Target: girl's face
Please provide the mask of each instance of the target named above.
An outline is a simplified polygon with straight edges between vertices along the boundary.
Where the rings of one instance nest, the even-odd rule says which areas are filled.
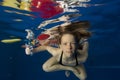
[[[74,54],[77,48],[77,44],[75,39],[73,35],[69,34],[64,34],[61,39],[61,42],[60,47],[67,58],[68,57],[72,57]]]

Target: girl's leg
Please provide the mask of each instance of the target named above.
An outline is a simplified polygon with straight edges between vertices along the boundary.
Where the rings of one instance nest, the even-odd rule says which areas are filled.
[[[55,71],[57,70],[57,66],[54,65],[58,65],[58,62],[55,57],[53,57],[49,59],[42,65],[44,66],[42,66],[44,71],[46,72],[50,72]]]
[[[53,57],[51,58],[44,63],[43,65],[43,69],[45,72],[49,72],[63,70],[68,70],[73,72],[77,74],[78,74],[78,70],[76,68],[68,66],[64,66],[60,64],[59,63],[56,58],[57,57]]]

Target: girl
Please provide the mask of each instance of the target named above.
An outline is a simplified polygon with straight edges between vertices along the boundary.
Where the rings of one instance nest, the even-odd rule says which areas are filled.
[[[57,71],[62,70],[66,70],[71,71],[81,80],[85,80],[86,78],[86,74],[85,69],[83,65],[83,64],[86,60],[88,56],[88,42],[84,39],[90,36],[90,32],[89,32],[85,30],[83,32],[83,30],[81,31],[74,31],[76,32],[72,31],[67,31],[61,32],[58,41],[59,39],[59,47],[57,48],[45,45],[40,46],[31,50],[28,48],[26,48],[26,54],[29,55],[32,53],[30,52],[34,53],[46,50],[53,56],[43,64],[43,70],[47,72]],[[81,41],[82,41],[84,42],[80,44]]]

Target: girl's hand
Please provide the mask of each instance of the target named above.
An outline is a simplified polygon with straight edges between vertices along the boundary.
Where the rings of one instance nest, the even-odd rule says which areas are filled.
[[[26,55],[31,55],[32,53],[31,49],[30,49],[28,46],[25,50]]]

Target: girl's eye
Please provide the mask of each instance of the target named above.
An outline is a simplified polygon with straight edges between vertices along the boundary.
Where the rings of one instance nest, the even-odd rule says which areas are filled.
[[[72,43],[70,44],[77,44],[74,42]]]
[[[67,43],[63,43],[63,45],[67,45]]]

